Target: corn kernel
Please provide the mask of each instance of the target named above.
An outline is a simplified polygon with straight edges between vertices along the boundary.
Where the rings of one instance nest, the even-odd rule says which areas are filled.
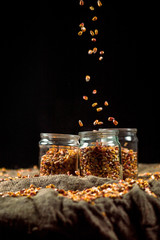
[[[95,110],[98,112],[99,112],[103,110],[103,109],[104,108],[100,107]]]
[[[92,11],[94,11],[94,7],[92,6],[91,6],[88,8]]]
[[[90,80],[90,76],[88,75],[87,74],[85,78],[86,82],[89,82]]]
[[[88,100],[88,96],[83,96],[84,101],[85,100]]]
[[[107,101],[105,101],[104,104],[106,106],[108,106],[109,105]]]
[[[84,32],[86,32],[86,28],[85,27],[81,27],[81,31]]]
[[[92,38],[91,40],[92,42],[96,42],[96,38]]]
[[[97,0],[97,4],[99,8],[100,7],[102,6],[102,2],[99,0]]]
[[[84,27],[84,23],[83,22],[79,24],[79,27]]]
[[[97,125],[99,121],[100,120],[95,120],[93,123],[93,125]]]
[[[95,35],[98,35],[98,29],[95,29]]]
[[[79,31],[78,34],[80,36],[84,33],[81,31]]]
[[[80,0],[79,3],[80,6],[83,6],[84,5],[84,1],[82,0]]]
[[[83,127],[83,123],[80,119],[78,122],[80,127]]]
[[[104,51],[100,51],[100,55],[103,55],[104,53]]]
[[[92,91],[92,94],[97,94],[97,90],[96,89]]]
[[[92,104],[92,107],[94,107],[98,105],[98,103],[96,102]]]
[[[118,120],[117,122],[114,118],[113,123],[114,125],[118,125]]]
[[[93,51],[94,54],[97,53],[97,48],[95,47],[94,46]]]
[[[97,21],[98,17],[97,19],[97,16],[94,16],[92,19],[92,21]]]
[[[108,121],[113,121],[115,119],[112,117],[108,117]]]
[[[91,55],[93,52],[93,50],[88,50],[88,54]]]
[[[99,58],[99,61],[102,61],[103,59],[103,57],[101,55]]]
[[[95,33],[91,30],[90,31],[90,35],[93,36],[94,36]]]
[[[98,125],[103,125],[103,123],[104,122],[100,121],[99,120]]]

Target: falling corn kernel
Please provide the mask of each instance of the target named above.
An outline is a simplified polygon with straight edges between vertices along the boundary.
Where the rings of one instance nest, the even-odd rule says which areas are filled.
[[[91,55],[93,52],[93,50],[88,50],[88,54]]]
[[[98,105],[98,103],[96,102],[92,104],[92,107],[94,107]]]
[[[93,123],[93,125],[97,125],[99,121],[100,120],[95,120]]]
[[[88,100],[88,96],[83,96],[84,101],[85,100]]]
[[[83,123],[80,119],[78,122],[80,127],[83,127]]]
[[[98,35],[98,29],[95,29],[95,33],[94,31],[95,35]]]
[[[106,106],[108,106],[109,105],[107,101],[105,101],[104,104]]]
[[[102,61],[103,59],[103,57],[101,55],[99,58],[99,61]]]
[[[90,80],[90,76],[88,75],[87,74],[85,78],[86,82],[89,82]]]
[[[84,1],[82,0],[80,0],[79,3],[80,6],[83,6],[84,5]]]
[[[92,11],[94,11],[94,7],[92,6],[91,6],[88,8]]]
[[[112,117],[108,117],[108,121],[113,121],[115,119]]]
[[[118,125],[118,120],[117,122],[114,118],[113,123],[114,125]]]
[[[84,27],[84,23],[83,22],[79,24],[79,27]]]
[[[84,32],[86,32],[86,28],[85,27],[81,27],[81,31]]]
[[[97,94],[97,90],[95,88],[92,92],[92,94]]]
[[[96,42],[96,38],[92,38],[91,40],[92,42]]]
[[[100,55],[103,55],[104,53],[104,51],[100,51]]]
[[[98,17],[97,19],[97,16],[94,16],[92,19],[92,21],[97,21]]]
[[[81,31],[79,31],[78,34],[80,36],[84,33]]]
[[[96,34],[91,30],[90,31],[90,35],[93,36]]]
[[[97,110],[95,111],[99,112],[103,110],[103,108],[101,107],[95,109]]]
[[[104,122],[100,121],[99,120],[98,125],[103,125],[103,123]]]
[[[102,2],[99,0],[97,0],[97,4],[99,8],[100,7],[102,6]]]
[[[94,46],[93,51],[94,54],[97,53],[97,48],[95,47]]]

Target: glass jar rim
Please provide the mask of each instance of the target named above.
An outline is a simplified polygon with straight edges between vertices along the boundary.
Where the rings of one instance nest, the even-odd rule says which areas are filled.
[[[109,129],[110,130],[118,130],[119,132],[119,133],[124,131],[129,132],[137,133],[137,128],[101,128],[97,130],[101,132],[102,131],[106,132],[105,131]]]
[[[110,135],[108,136],[113,135],[115,136],[118,135],[119,131],[116,129],[107,129],[103,132],[95,130],[97,131],[82,131],[78,133],[80,137],[82,137],[89,136],[87,137],[92,136],[94,136],[99,135],[97,136],[101,135],[100,136],[106,135]]]
[[[42,138],[46,138],[46,137],[50,139],[54,139],[52,138],[57,139],[55,138],[68,139],[66,138],[72,139],[79,140],[80,136],[79,135],[69,134],[55,133],[40,133],[40,137]]]

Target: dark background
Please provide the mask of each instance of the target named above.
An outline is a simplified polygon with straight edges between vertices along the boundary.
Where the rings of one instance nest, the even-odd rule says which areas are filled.
[[[119,122],[118,127],[134,127],[138,129],[139,147],[139,162],[159,162],[160,149],[159,144],[159,136],[157,131],[159,124],[158,78],[154,78],[156,51],[156,37],[157,31],[155,10],[157,6],[137,4],[133,2],[125,4],[119,3],[104,3],[102,8],[97,7],[95,13],[90,11],[87,1],[84,7],[80,7],[78,0],[68,1],[48,1],[38,2],[32,1],[12,2],[4,1],[0,7],[0,21],[1,27],[0,31],[1,83],[1,124],[0,167],[4,166],[8,168],[17,167],[28,167],[38,164],[38,144],[41,132],[71,133],[76,134],[80,131],[93,129],[92,122],[98,117],[105,122],[104,127],[114,127],[106,120],[110,116],[114,116]],[[99,32],[96,44],[91,43],[89,31],[80,38],[77,34],[80,29],[79,25],[83,21],[87,30],[98,28]],[[94,97],[101,105],[106,99],[110,105],[101,113],[96,113],[90,106]],[[105,51],[104,61],[99,62],[96,55],[90,57],[86,52],[95,46]],[[91,75],[91,81],[87,84],[84,79],[86,74]],[[98,21],[94,23],[90,20],[94,15],[98,15]],[[87,103],[82,99],[82,95],[88,95],[90,99]],[[84,122],[84,129],[78,126],[79,118]],[[98,93],[95,97],[91,93],[96,88]],[[96,1],[92,1],[92,5],[96,6]]]

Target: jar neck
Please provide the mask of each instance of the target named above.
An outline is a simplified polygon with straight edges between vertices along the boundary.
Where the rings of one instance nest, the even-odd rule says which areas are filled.
[[[113,137],[117,137],[118,135],[118,130],[105,130],[107,131],[102,132],[104,131],[87,131],[77,133],[79,134],[80,138],[102,138]]]
[[[107,132],[109,130],[115,130],[116,132],[116,129],[119,133],[118,134],[119,138],[121,135],[122,137],[127,135],[130,136],[136,136],[137,132],[137,129],[135,128],[108,128],[104,129],[102,128],[98,130],[101,132]]]
[[[65,134],[49,133],[41,133],[40,135],[42,140],[46,139],[47,140],[48,140],[50,144],[57,145],[68,146],[66,145],[73,146],[79,146],[79,141],[80,137],[79,135]]]
[[[137,132],[137,129],[135,128],[119,128],[119,137],[130,136],[136,136]]]

